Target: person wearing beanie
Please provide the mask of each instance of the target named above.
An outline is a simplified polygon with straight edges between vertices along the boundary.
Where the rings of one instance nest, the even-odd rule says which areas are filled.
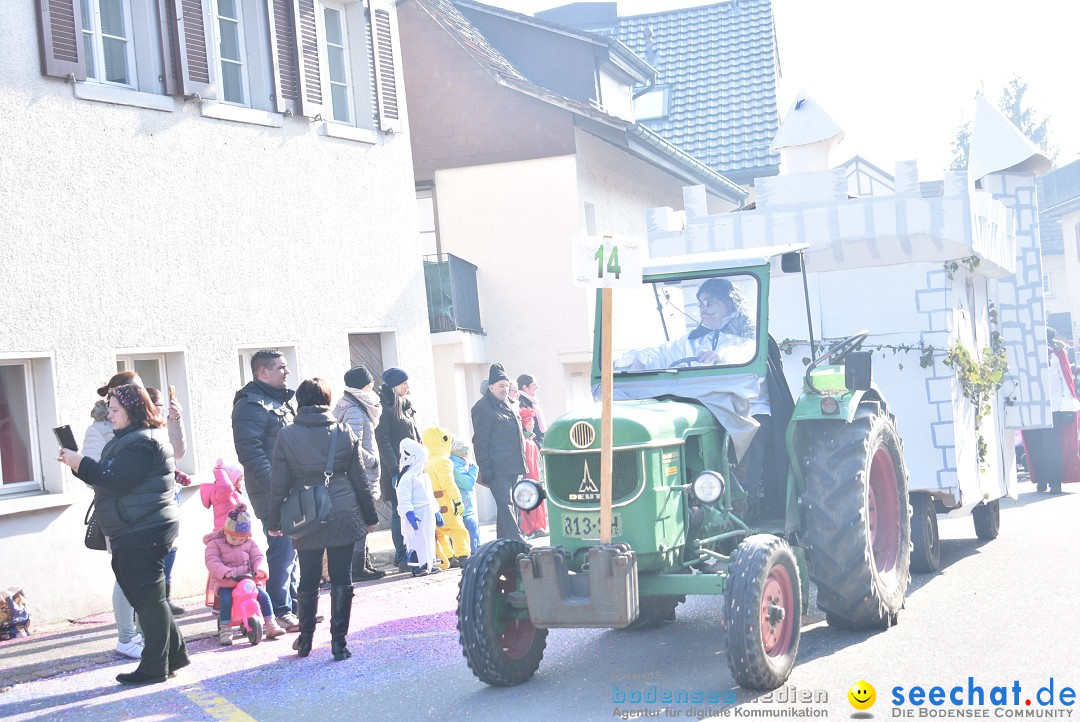
[[[420,442],[421,438],[415,423],[415,411],[407,395],[409,391],[408,374],[400,368],[392,367],[385,370],[381,376],[383,384],[378,391],[382,412],[375,429],[375,434],[381,466],[380,479],[381,498],[390,506],[391,514],[390,525],[392,538],[395,549],[395,564],[401,572],[412,571],[407,561],[406,543],[403,536],[396,489],[399,466],[399,453],[401,441],[407,438]]]
[[[232,591],[237,585],[239,577],[252,576],[258,584],[258,602],[264,618],[264,638],[270,640],[285,634],[286,630],[280,626],[274,616],[270,597],[262,585],[269,576],[263,552],[252,538],[252,528],[246,505],[240,504],[227,514],[222,529],[207,536],[204,558],[213,589],[220,601],[219,634],[219,645],[226,646],[232,645],[233,629],[231,622],[232,606]]]
[[[374,499],[379,499],[380,460],[378,444],[375,438],[375,430],[382,416],[382,406],[378,396],[374,391],[374,380],[366,367],[359,365],[347,371],[344,376],[345,388],[333,411],[336,420],[346,425],[353,431],[360,443],[367,482]],[[374,567],[371,556],[367,552],[366,527],[363,536],[355,545],[352,563],[353,581],[366,581],[379,579],[385,576],[385,572]]]
[[[481,479],[491,492],[497,507],[497,537],[524,541],[516,511],[511,499],[511,488],[525,471],[524,446],[520,420],[514,407],[508,403],[509,379],[502,365],[495,362],[489,368],[487,389],[471,410],[474,431],[473,445]]]
[[[478,473],[478,467],[469,461],[471,450],[468,444],[463,440],[455,437],[452,442],[450,459],[454,468],[454,480],[460,492],[464,507],[462,520],[469,534],[470,540],[470,553],[475,553],[480,545],[479,526],[476,511],[476,493],[475,489]]]

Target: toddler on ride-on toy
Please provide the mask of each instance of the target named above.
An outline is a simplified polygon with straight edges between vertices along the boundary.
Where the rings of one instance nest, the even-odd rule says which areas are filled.
[[[232,645],[233,626],[242,626],[254,645],[262,635],[253,631],[263,626],[254,610],[256,598],[265,628],[265,639],[273,639],[286,633],[275,621],[268,593],[256,582],[263,582],[269,577],[263,553],[251,538],[251,524],[245,505],[241,504],[227,516],[223,529],[208,536],[205,557],[206,565],[220,601],[219,643],[224,646]]]

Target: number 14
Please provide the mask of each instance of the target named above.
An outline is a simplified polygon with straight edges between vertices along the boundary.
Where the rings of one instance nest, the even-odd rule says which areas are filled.
[[[606,270],[613,275],[616,280],[620,279],[621,267],[619,263],[618,247],[612,245],[606,266]],[[604,257],[605,251],[605,246],[601,245],[594,254],[594,258],[598,261],[597,272],[597,278],[602,279],[604,275],[605,265]]]

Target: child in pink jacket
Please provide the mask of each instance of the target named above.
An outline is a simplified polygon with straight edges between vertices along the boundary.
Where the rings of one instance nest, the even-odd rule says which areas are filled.
[[[209,508],[213,507],[214,515],[214,531],[220,531],[224,526],[227,515],[243,502],[242,486],[243,476],[243,471],[241,467],[231,464],[227,464],[219,458],[213,471],[214,481],[213,485],[205,484],[200,487],[200,496],[204,507]]]
[[[232,591],[237,585],[237,577],[249,575],[260,583],[269,578],[263,552],[251,537],[251,523],[245,505],[241,504],[227,516],[222,529],[207,536],[205,562],[210,575],[212,585],[220,600],[219,644],[226,647],[232,644],[233,630],[231,622],[232,600]],[[258,600],[264,619],[264,635],[267,640],[283,635],[286,631],[278,625],[274,616],[269,596],[263,587],[258,586]]]

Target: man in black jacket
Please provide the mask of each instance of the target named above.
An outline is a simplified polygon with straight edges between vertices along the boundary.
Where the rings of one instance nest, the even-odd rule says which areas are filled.
[[[285,386],[290,371],[283,356],[279,351],[261,350],[252,355],[251,366],[254,379],[236,393],[232,415],[232,424],[234,443],[238,459],[243,466],[248,497],[266,535],[266,558],[269,574],[266,588],[271,600],[278,623],[289,631],[297,631],[299,623],[295,614],[297,587],[296,554],[289,536],[272,536],[266,534],[271,482],[271,460],[278,433],[284,427],[292,423],[295,412],[291,402],[294,392]]]
[[[488,387],[483,396],[472,408],[471,413],[474,432],[473,439],[475,458],[480,470],[480,482],[487,485],[493,496],[497,509],[497,537],[525,541],[519,526],[517,511],[511,500],[511,488],[525,471],[523,440],[519,416],[507,402],[509,386],[509,380],[501,364],[491,364],[488,380]]]

